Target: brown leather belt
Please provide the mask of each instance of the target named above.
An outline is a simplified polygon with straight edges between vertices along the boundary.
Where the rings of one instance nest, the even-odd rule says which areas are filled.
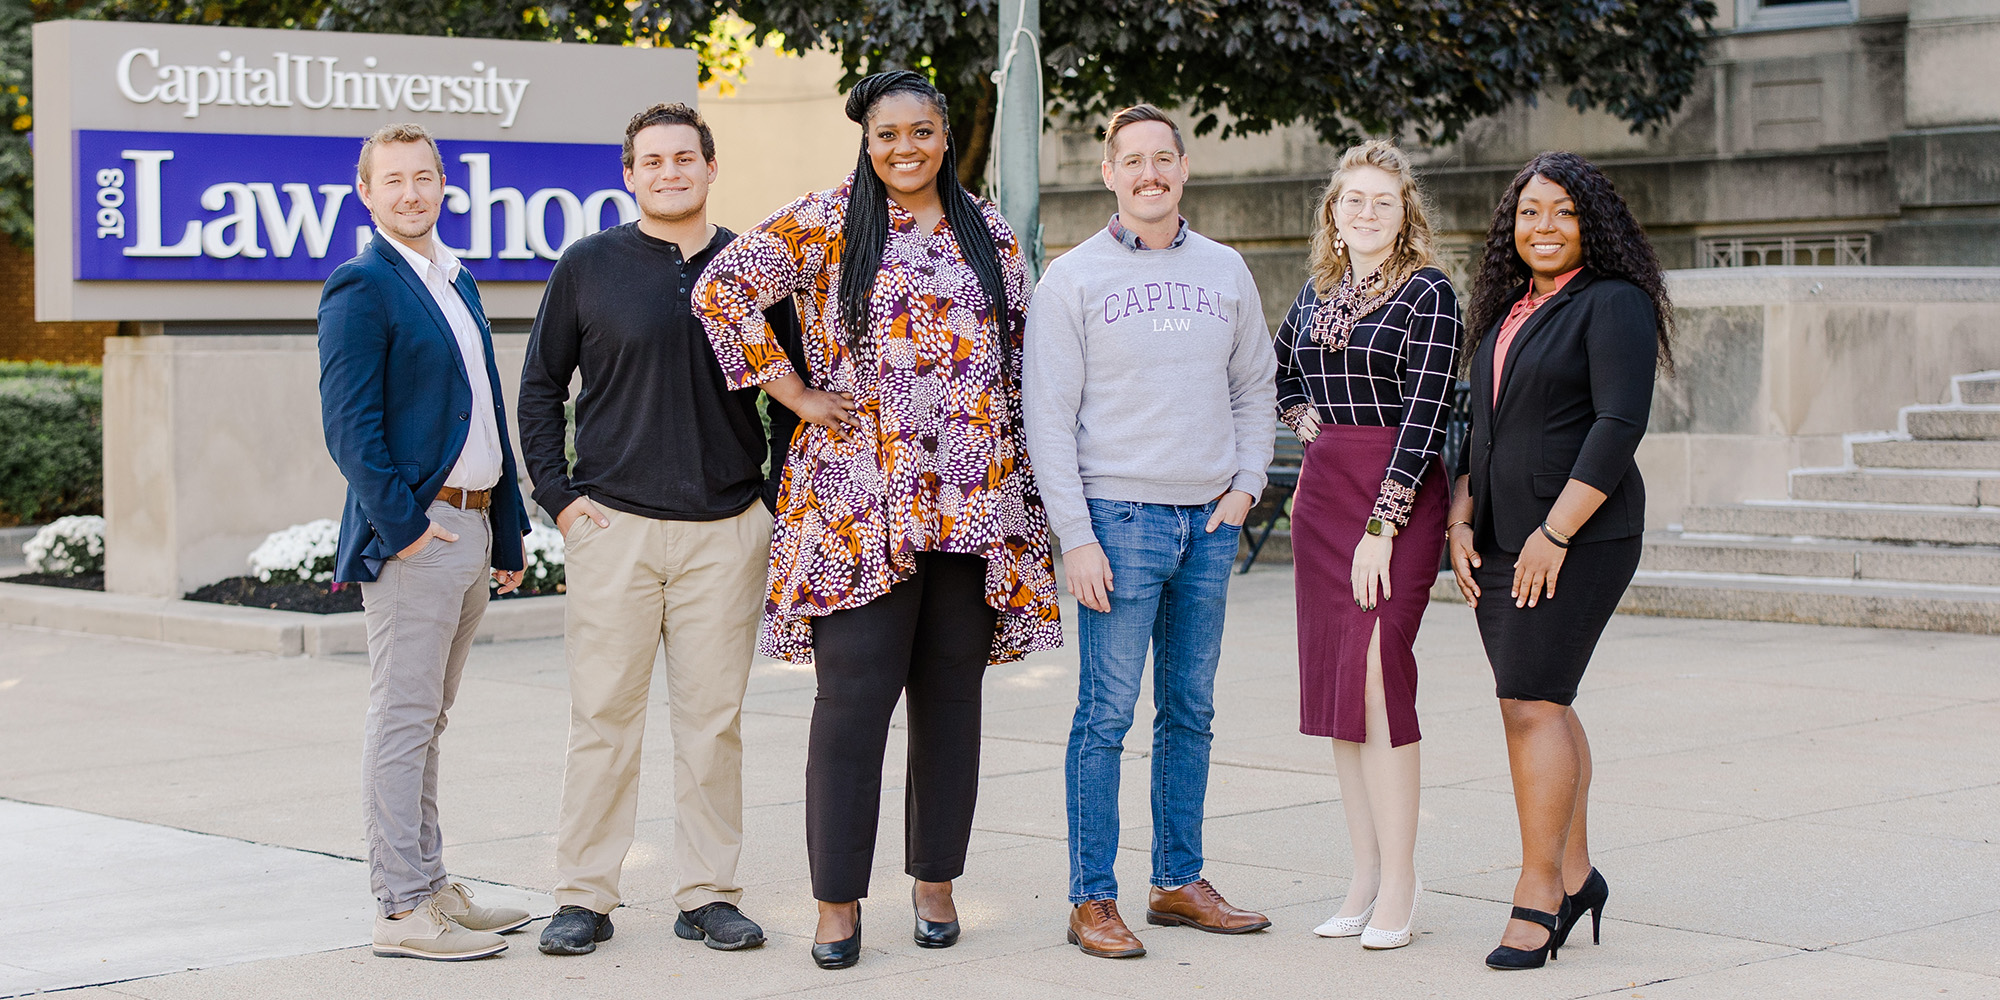
[[[464,491],[459,488],[446,486],[440,490],[437,499],[461,509],[472,510],[486,510],[490,505],[491,490]]]

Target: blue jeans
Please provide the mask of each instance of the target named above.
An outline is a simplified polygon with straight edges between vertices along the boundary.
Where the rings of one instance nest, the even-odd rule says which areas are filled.
[[[1178,886],[1201,878],[1203,817],[1210,756],[1214,680],[1219,659],[1229,577],[1242,529],[1224,523],[1213,534],[1204,531],[1215,505],[1179,506],[1089,499],[1094,531],[1114,574],[1109,613],[1079,607],[1080,693],[1066,755],[1071,903],[1116,898],[1115,858],[1119,839],[1119,786],[1124,737],[1130,728],[1149,647],[1153,650],[1155,715],[1152,752],[1153,886]]]

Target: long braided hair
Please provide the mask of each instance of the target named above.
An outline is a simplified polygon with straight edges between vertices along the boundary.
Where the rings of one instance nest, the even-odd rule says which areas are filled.
[[[1598,273],[1627,280],[1646,293],[1656,309],[1661,371],[1672,374],[1671,339],[1674,315],[1660,264],[1644,231],[1607,177],[1589,161],[1572,152],[1543,152],[1527,163],[1512,181],[1494,212],[1475,277],[1466,328],[1467,344],[1462,357],[1470,359],[1484,337],[1505,316],[1532,273],[1515,246],[1515,221],[1521,190],[1537,175],[1562,186],[1574,203],[1581,230],[1584,264]]]
[[[867,122],[876,104],[889,93],[909,92],[930,104],[946,132],[946,147],[936,182],[945,217],[967,261],[989,299],[995,316],[1004,324],[1007,302],[999,248],[974,200],[957,179],[956,144],[948,127],[949,111],[945,96],[921,75],[904,69],[873,74],[859,81],[848,93],[844,112],[853,121],[864,126],[857,165],[845,212],[839,301],[842,327],[852,350],[867,334],[870,299],[889,231],[888,192],[883,180],[876,174],[868,152]],[[999,340],[1004,350],[1007,338],[1003,329]]]

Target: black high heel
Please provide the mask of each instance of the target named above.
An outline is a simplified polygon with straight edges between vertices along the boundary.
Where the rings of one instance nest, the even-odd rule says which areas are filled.
[[[1555,942],[1557,947],[1565,946],[1570,933],[1586,911],[1590,912],[1593,925],[1593,944],[1601,943],[1600,935],[1602,910],[1608,898],[1608,883],[1593,866],[1582,887],[1576,893],[1566,895],[1564,906],[1565,912],[1560,928],[1556,931]]]
[[[811,952],[814,962],[822,969],[841,969],[851,967],[857,963],[860,956],[861,921],[860,904],[856,901],[855,923],[853,933],[847,938],[839,941],[823,943],[816,942],[812,945]]]
[[[1568,914],[1568,900],[1566,896],[1557,915],[1520,906],[1512,907],[1511,918],[1541,925],[1549,931],[1549,939],[1540,948],[1525,950],[1503,945],[1495,948],[1486,958],[1487,967],[1500,970],[1514,970],[1540,968],[1548,961],[1556,958],[1560,945],[1556,936],[1558,928]]]
[[[913,937],[915,943],[920,947],[935,949],[948,948],[956,943],[960,935],[960,925],[957,919],[938,922],[926,920],[916,908],[915,887],[912,887],[912,899],[915,922]]]

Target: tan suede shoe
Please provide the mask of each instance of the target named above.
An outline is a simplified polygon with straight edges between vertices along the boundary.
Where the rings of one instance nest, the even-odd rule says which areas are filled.
[[[1067,940],[1089,956],[1108,958],[1127,958],[1143,956],[1147,950],[1122,919],[1113,900],[1095,900],[1076,905],[1070,916]]]
[[[1271,923],[1263,914],[1238,908],[1228,903],[1207,880],[1201,879],[1172,890],[1155,887],[1150,889],[1147,919],[1151,924],[1187,926],[1212,933],[1231,934],[1249,933],[1269,927]]]
[[[467,929],[455,923],[443,913],[434,896],[416,907],[402,919],[392,920],[378,913],[375,919],[373,937],[373,954],[382,957],[402,957],[441,961],[459,961],[483,958],[506,950],[508,943],[496,934]]]
[[[521,928],[532,920],[527,911],[514,908],[486,907],[472,902],[473,892],[461,883],[454,881],[433,897],[444,914],[454,922],[469,930],[504,934]]]

